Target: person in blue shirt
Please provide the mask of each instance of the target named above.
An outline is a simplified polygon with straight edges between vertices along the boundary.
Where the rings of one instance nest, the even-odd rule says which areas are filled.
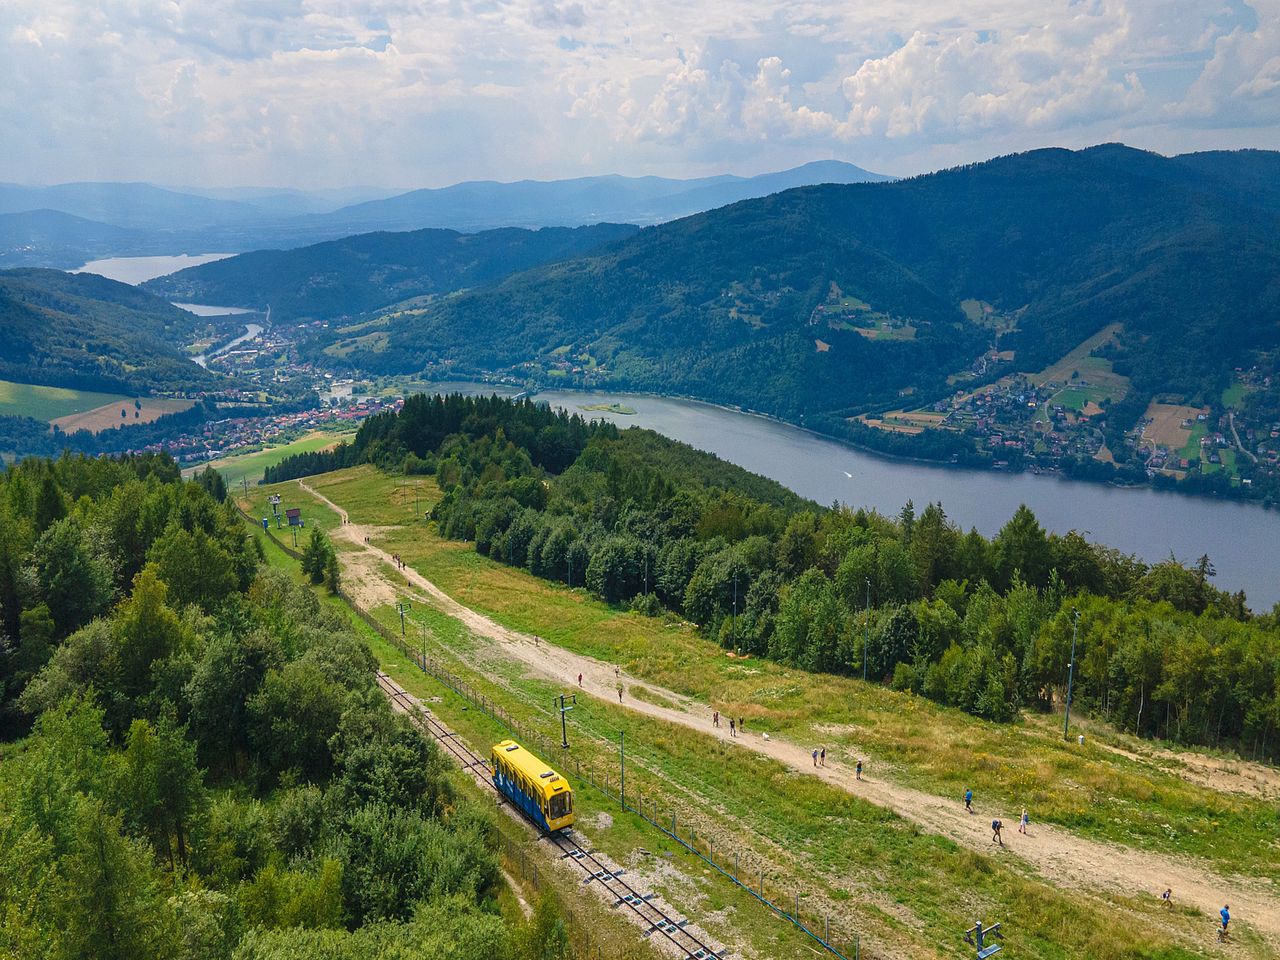
[[[965,808],[970,814],[974,813],[971,803],[973,794],[971,789],[967,788],[964,795]]]
[[[1226,937],[1230,920],[1229,905],[1225,905],[1220,911],[1219,910],[1222,924],[1222,935]]]

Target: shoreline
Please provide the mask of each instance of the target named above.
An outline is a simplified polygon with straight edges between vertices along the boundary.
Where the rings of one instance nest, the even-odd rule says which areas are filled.
[[[1224,497],[1158,486],[1149,482],[1140,484],[1103,481],[1067,476],[1058,468],[1045,468],[1037,472],[1027,469],[1011,470],[976,466],[886,452],[860,444],[845,437],[820,431],[764,412],[708,400],[684,394],[663,394],[650,391],[588,389],[558,385],[553,388],[539,388],[527,397],[535,400],[542,392],[558,392],[584,394],[598,393],[611,396],[647,398],[661,400],[678,400],[752,417],[800,431],[822,440],[839,444],[863,454],[890,463],[896,462],[977,475],[994,475],[1016,476],[1024,474],[1051,478],[1059,482],[1092,487],[1104,487],[1119,491],[1145,491],[1202,501],[1255,506],[1266,513],[1270,510],[1261,499],[1246,497]],[[492,385],[488,381],[476,381]]]

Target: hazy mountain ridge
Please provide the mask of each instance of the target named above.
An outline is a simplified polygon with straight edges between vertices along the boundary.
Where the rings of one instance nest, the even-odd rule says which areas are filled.
[[[1273,190],[1255,190],[1259,172],[1239,183],[1236,169],[1272,170],[1280,183],[1280,155],[1168,158],[1109,144],[1086,151],[1040,150],[894,183],[800,188],[650,228],[598,256],[531,270],[496,285],[450,297],[418,316],[390,319],[377,355],[356,349],[349,359],[375,370],[416,370],[443,359],[480,369],[515,368],[543,378],[556,364],[555,351],[591,357],[590,372],[560,371],[577,381],[688,394],[765,410],[792,419],[818,416],[835,425],[854,412],[897,404],[906,390],[919,402],[949,392],[946,378],[992,347],[992,332],[965,319],[958,303],[976,297],[1019,319],[1000,346],[1018,350],[1019,367],[1050,362],[1110,322],[1125,323],[1120,361],[1134,379],[1136,393],[1201,390],[1249,348],[1280,344],[1280,252]],[[892,321],[901,337],[880,338],[814,314],[836,289]]]
[[[147,282],[146,289],[179,302],[213,303],[262,309],[270,304],[276,322],[357,314],[417,296],[448,293],[464,287],[491,282],[536,265],[578,256],[635,234],[636,226],[605,224],[574,228],[545,228],[535,231],[507,228],[469,234],[437,229],[370,233],[287,251],[257,251],[187,269]]]
[[[81,251],[62,250],[43,259],[30,249],[18,262],[17,253],[32,243],[22,235],[0,245],[0,257],[9,251],[12,263],[39,266],[65,266],[77,251],[83,260],[108,255],[149,255],[207,251],[234,252],[295,247],[376,231],[436,228],[473,232],[504,227],[576,226],[607,222],[653,223],[804,183],[877,179],[881,176],[838,161],[824,161],[750,178],[726,175],[688,180],[613,175],[548,181],[472,181],[436,189],[402,192],[366,187],[311,191],[267,188],[165,188],[142,183],[75,183],[44,187],[0,184],[0,214],[45,209],[142,232],[115,247],[87,246]]]

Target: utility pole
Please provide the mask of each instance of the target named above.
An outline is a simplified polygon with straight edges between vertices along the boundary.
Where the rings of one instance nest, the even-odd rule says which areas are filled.
[[[647,548],[644,555],[644,593],[647,598],[649,591],[648,585],[649,575],[649,558]]]
[[[405,624],[406,616],[409,612],[411,608],[410,602],[407,600],[396,603],[396,609],[400,618],[402,639],[405,635]]]
[[[560,714],[562,722],[562,748],[568,749],[566,715],[576,704],[576,694],[568,695],[561,694],[553,700],[553,703]],[[567,706],[566,701],[569,702]]]
[[[620,730],[619,737],[620,761],[620,800],[622,808],[626,810],[625,791],[625,733]]]
[[[569,589],[572,589],[572,557],[571,544],[566,553],[568,565],[568,585]]]
[[[868,678],[868,648],[869,644],[870,604],[870,580],[866,577],[866,618],[864,628],[864,683]]]
[[[1073,628],[1072,649],[1069,663],[1068,680],[1068,688],[1065,707],[1064,720],[1064,740],[1068,739],[1068,729],[1073,689],[1073,675],[1078,631],[1079,615],[1078,609],[1073,611]]]

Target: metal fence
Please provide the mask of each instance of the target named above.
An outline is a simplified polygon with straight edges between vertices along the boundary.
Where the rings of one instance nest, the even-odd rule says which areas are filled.
[[[873,960],[873,953],[863,951],[859,932],[833,935],[830,918],[827,912],[804,914],[800,900],[808,894],[799,888],[789,889],[768,881],[762,868],[757,868],[752,876],[742,869],[740,853],[731,841],[719,840],[705,831],[700,837],[692,824],[682,824],[672,805],[649,787],[649,795],[636,788],[632,777],[634,803],[622,795],[622,757],[617,764],[587,760],[585,764],[559,742],[521,723],[500,705],[477,690],[435,658],[413,648],[405,639],[366,610],[340,586],[337,593],[372,630],[394,645],[424,671],[510,731],[515,737],[549,757],[561,754],[573,762],[575,775],[618,803],[622,809],[634,813],[752,897],[778,917],[790,923],[819,946],[839,960]],[[503,857],[510,869],[518,861],[521,878],[531,878],[533,887],[547,890],[536,865],[529,862],[523,851],[504,836]],[[262,528],[268,537],[288,555],[300,561],[302,554],[281,542],[269,528]],[[575,938],[583,937],[593,958],[600,956],[589,942],[588,928],[575,923]],[[262,524],[236,505],[244,518],[260,528]],[[573,921],[572,910],[561,901],[562,912]]]
[[[740,853],[731,840],[719,839],[705,831],[700,835],[692,824],[682,824],[672,805],[648,784],[645,790],[637,789],[635,774],[628,772],[627,798],[622,797],[622,758],[612,762],[574,756],[572,747],[566,750],[558,739],[549,737],[519,721],[495,701],[478,691],[437,659],[414,647],[393,629],[379,621],[340,588],[339,593],[363,621],[402,652],[421,669],[510,731],[512,735],[547,757],[563,756],[572,765],[575,776],[641,818],[755,899],[781,919],[791,923],[816,944],[840,960],[872,960],[872,954],[863,952],[859,933],[833,933],[829,914],[815,910],[806,915],[801,905],[808,892],[799,888],[789,889],[769,880],[762,868],[744,870]]]

